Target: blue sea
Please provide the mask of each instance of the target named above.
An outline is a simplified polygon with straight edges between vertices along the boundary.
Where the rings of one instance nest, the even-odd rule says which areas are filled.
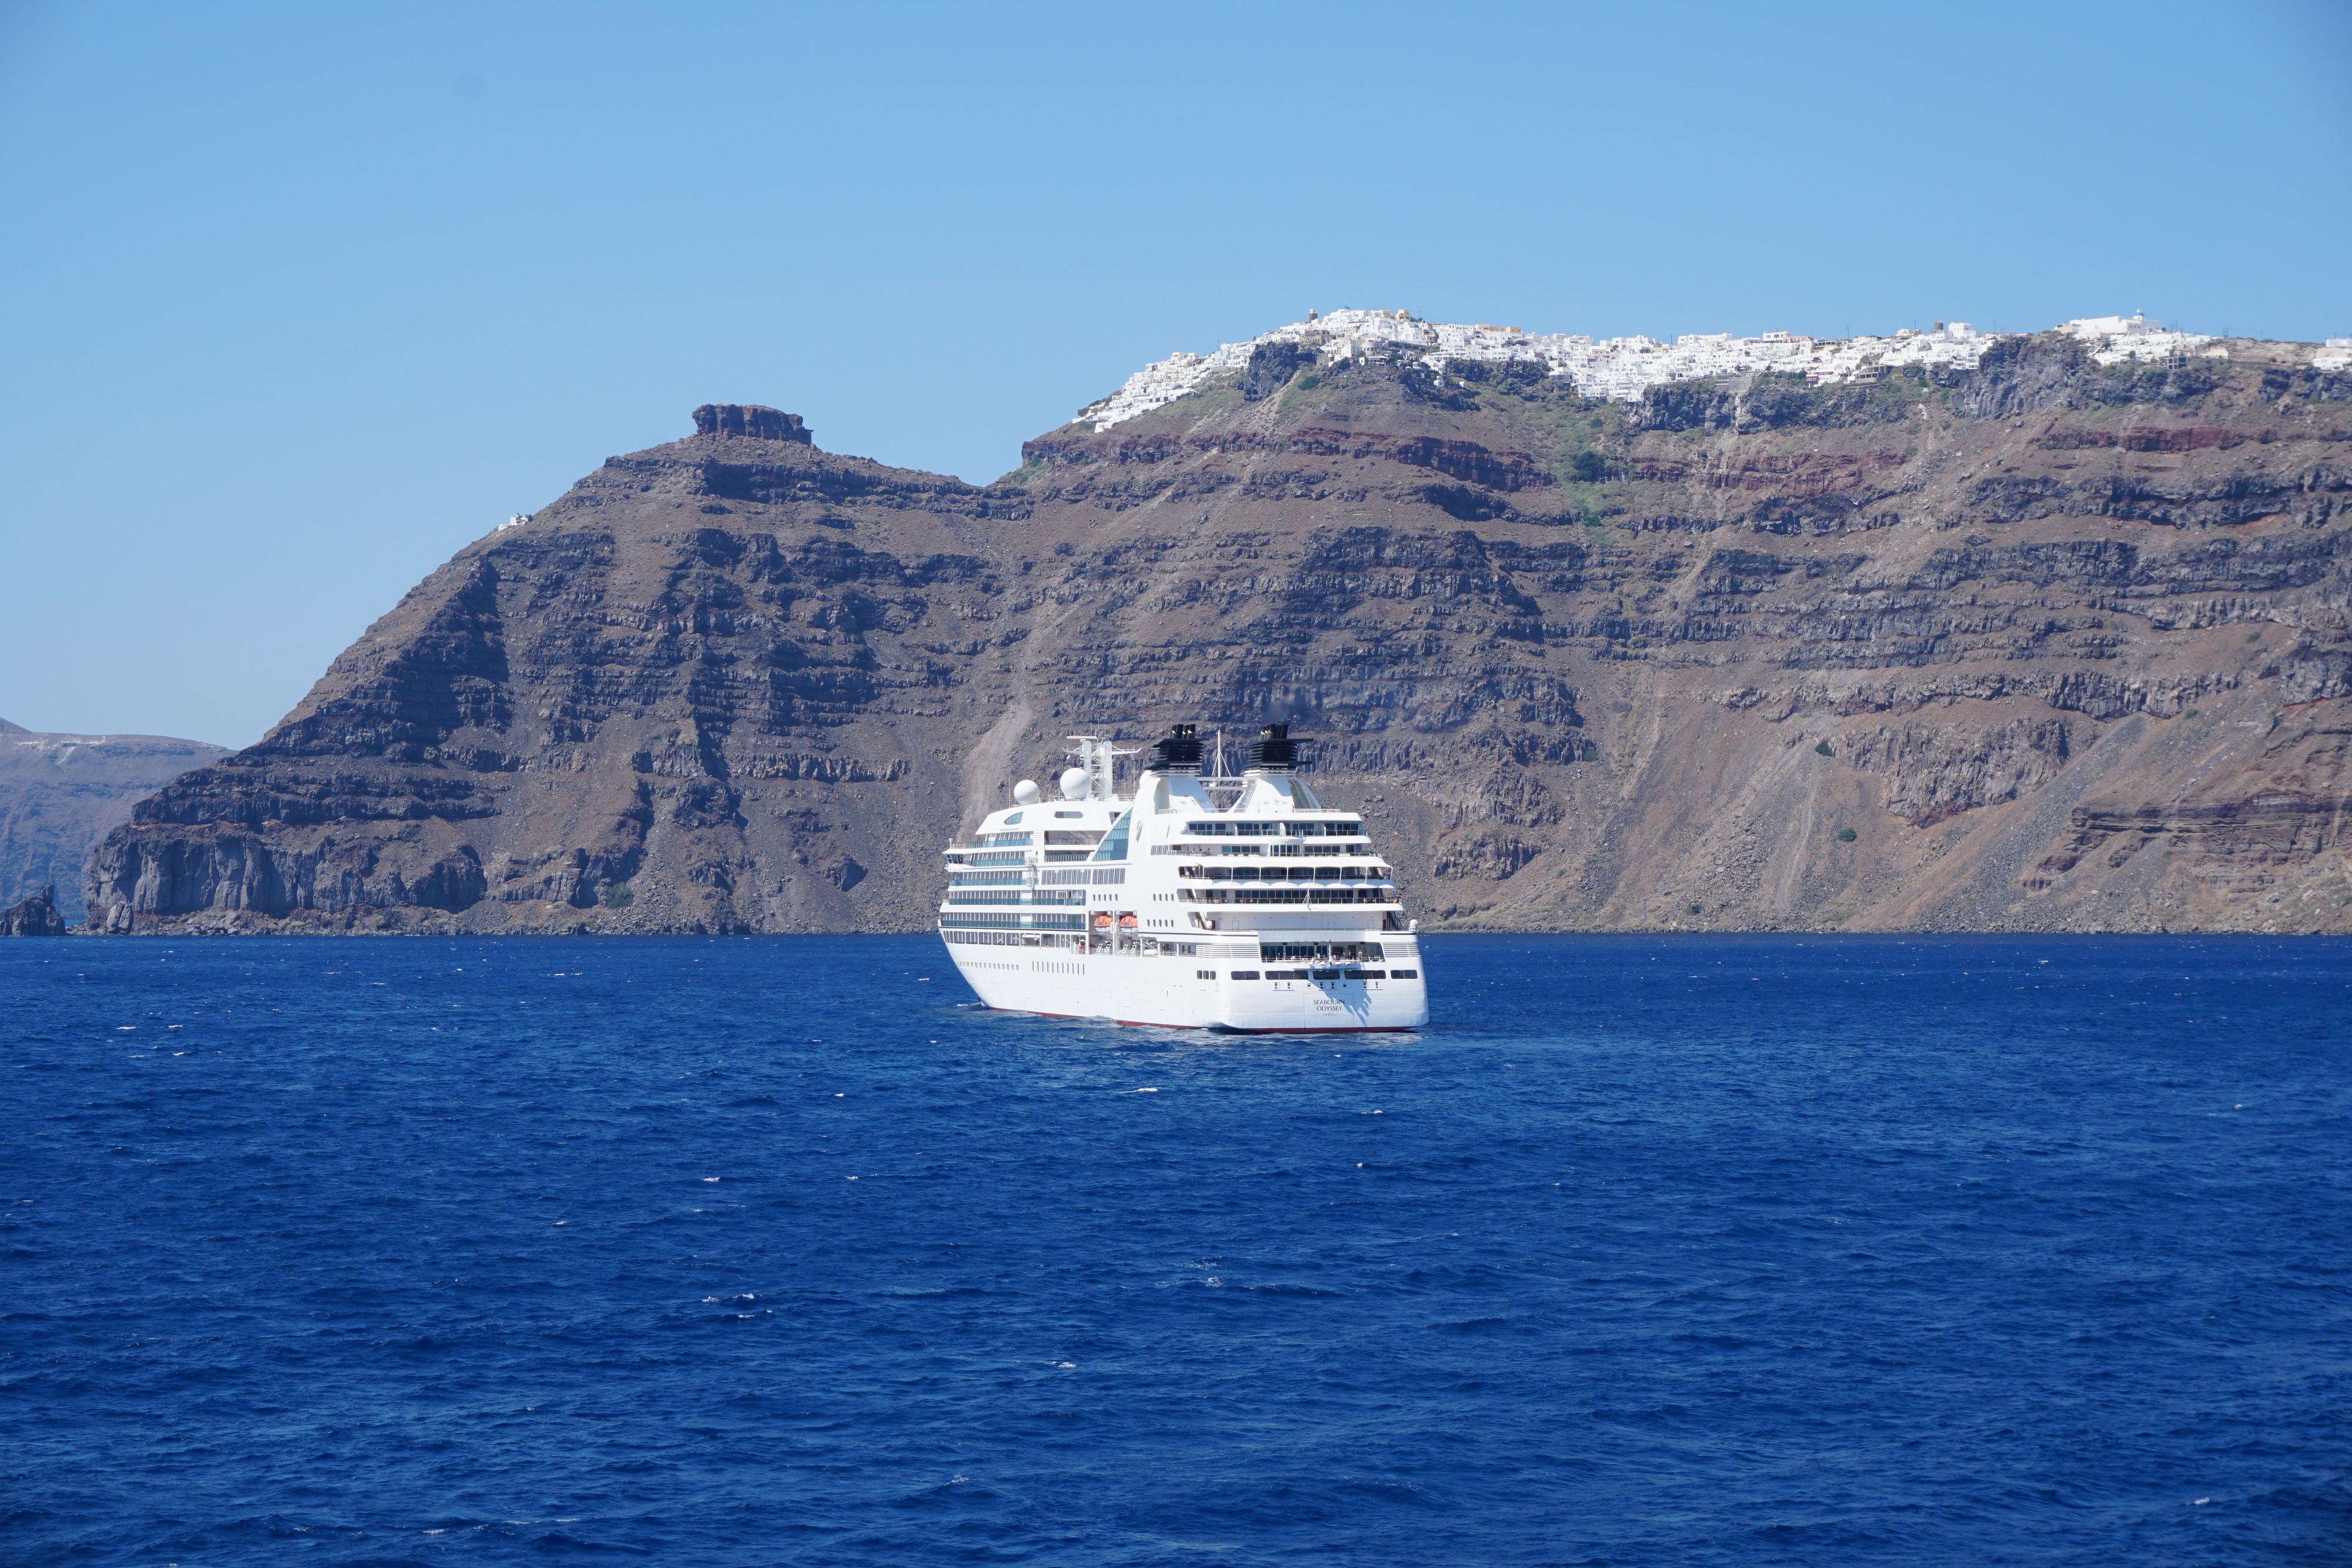
[[[1232,1037],[1030,1019],[981,1010],[933,938],[66,940],[0,942],[8,1033],[0,1361],[0,1563],[26,1565],[452,1565],[641,1558],[677,1566],[1022,1564],[1073,1568],[1446,1565],[2335,1564],[2352,1557],[2351,944],[2320,939],[1430,937],[1431,1028],[1398,1037]]]

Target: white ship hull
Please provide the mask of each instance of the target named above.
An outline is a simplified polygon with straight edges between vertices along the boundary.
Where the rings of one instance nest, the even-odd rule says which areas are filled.
[[[1244,967],[1232,958],[1171,959],[1164,956],[999,946],[954,946],[948,949],[966,981],[987,1008],[1062,1018],[1099,1019],[1122,1024],[1244,1032],[1351,1032],[1416,1030],[1427,1024],[1426,988],[1417,975],[1412,979],[1285,978],[1234,979],[1234,973],[1266,972],[1254,961]]]

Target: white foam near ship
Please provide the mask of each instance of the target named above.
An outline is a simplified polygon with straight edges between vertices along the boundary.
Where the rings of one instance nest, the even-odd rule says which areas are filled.
[[[1070,737],[1076,764],[1060,775],[1058,801],[1026,779],[1014,787],[1014,804],[992,812],[945,852],[949,884],[940,908],[940,932],[962,976],[989,1008],[1136,1024],[1249,1032],[1347,1032],[1420,1029],[1428,1018],[1415,922],[1405,920],[1391,866],[1370,847],[1360,814],[1324,807],[1293,770],[1296,746],[1284,725],[1269,725],[1249,747],[1247,769],[1237,778],[1202,770],[1203,747],[1192,725],[1178,725],[1158,745],[1130,795],[1117,792],[1118,759],[1139,753],[1096,736]]]

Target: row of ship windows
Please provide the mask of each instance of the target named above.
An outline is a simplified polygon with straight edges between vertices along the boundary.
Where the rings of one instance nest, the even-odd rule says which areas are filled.
[[[1235,981],[1278,980],[1356,980],[1415,979],[1419,977],[1417,968],[1387,969],[1310,969],[1235,970],[1228,972],[1229,978]],[[1207,969],[1195,971],[1197,979],[1215,980],[1219,971]]]
[[[1195,820],[1182,823],[1178,831],[1185,836],[1206,837],[1360,837],[1364,833],[1361,821],[1218,821]]]
[[[1063,932],[1024,929],[1005,930],[951,928],[943,922],[940,936],[948,944],[1054,948],[1082,954],[1161,956],[1198,956],[1202,943],[1176,941],[1131,932],[1117,935],[1090,936],[1083,931]],[[950,916],[966,927],[1008,917]],[[1030,917],[1051,920],[1055,916]]]
[[[959,889],[950,891],[946,897],[946,904],[956,906],[1000,905],[1035,906],[1057,906],[1084,905],[1088,895],[1079,891],[965,891]]]
[[[1222,881],[1266,882],[1358,881],[1384,879],[1387,866],[1350,864],[1338,867],[1217,866],[1182,866],[1176,869],[1179,878]]]
[[[1180,878],[1244,883],[1386,882],[1390,868],[1373,864],[1334,867],[1178,867]],[[1125,869],[1100,868],[1088,871],[1045,871],[1039,881],[1043,886],[1118,885],[1125,883]],[[982,872],[953,871],[949,877],[950,889],[974,887],[1017,887],[1024,884],[1025,872],[1006,870]]]
[[[1285,843],[1265,845],[1160,844],[1150,846],[1153,854],[1200,856],[1223,855],[1275,856],[1333,856],[1372,853],[1369,844],[1304,845]],[[1013,850],[950,852],[944,858],[950,866],[1002,866],[1027,864],[1033,851]],[[1046,862],[1079,862],[1096,858],[1097,851],[1046,849],[1042,855]]]
[[[1242,844],[1166,843],[1151,845],[1150,852],[1155,855],[1219,856],[1326,857],[1371,853],[1368,843],[1308,844],[1284,842],[1268,844],[1253,842]]]
[[[1367,971],[1359,966],[1384,962],[1384,946],[1380,942],[1328,943],[1261,943],[1260,963],[1309,965],[1314,967],[1231,970],[1233,979],[1363,978],[1419,978],[1417,967]],[[947,944],[1045,947],[1083,954],[1109,951],[1107,939],[1078,933],[1019,930],[942,929],[940,935]],[[1120,938],[1119,952],[1168,956],[1198,956],[1202,944],[1129,935]],[[1201,978],[1215,978],[1217,970],[1195,971]],[[991,917],[965,917],[977,925]]]
[[[1082,885],[1120,885],[1125,882],[1126,868],[1093,868],[1067,870],[1048,870],[1040,876],[1040,885],[1055,886]],[[1026,873],[1017,870],[981,872],[950,871],[948,883],[951,888],[972,886],[1015,886],[1024,884]]]
[[[1300,845],[1285,843],[1267,845],[1159,844],[1151,846],[1152,854],[1199,856],[1270,856],[1275,857],[1364,855],[1372,853],[1369,844]],[[1015,866],[1027,864],[1032,852],[1015,850],[948,853],[946,860],[950,866]],[[1096,851],[1046,849],[1042,855],[1047,863],[1086,861],[1094,858]]]
[[[993,848],[1031,845],[1037,841],[1034,832],[1025,831],[983,833],[954,848]],[[1046,845],[1091,845],[1098,843],[1104,836],[1105,830],[1050,829],[1045,831],[1044,841]]]
[[[1354,888],[1236,888],[1185,889],[1173,895],[1173,901],[1189,904],[1380,904],[1399,903],[1401,896],[1391,885],[1375,884]],[[943,900],[947,906],[1069,907],[1086,904],[1088,894],[1076,890],[950,890]],[[1155,894],[1155,901],[1171,896]]]
[[[1179,831],[1187,837],[1270,837],[1275,838],[1360,837],[1364,834],[1361,821],[1194,821],[1182,823]],[[1023,831],[981,833],[963,846],[992,848],[1036,843],[1034,832]],[[1097,830],[1048,830],[1044,831],[1046,845],[1097,843],[1105,836]]]
[[[1400,903],[1401,895],[1393,887],[1383,884],[1351,888],[1236,888],[1183,889],[1175,896],[1179,902],[1190,904],[1374,904]]]
[[[950,853],[945,858],[950,866],[1015,866],[1026,864],[1031,852],[1012,851],[971,853]],[[1049,862],[1087,861],[1095,852],[1087,850],[1049,850],[1044,851],[1044,859]]]

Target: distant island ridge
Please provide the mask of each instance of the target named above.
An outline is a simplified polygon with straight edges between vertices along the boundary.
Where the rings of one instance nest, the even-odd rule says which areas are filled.
[[[1380,311],[1324,312],[1203,355],[1171,355],[1024,446],[1018,469],[984,486],[824,451],[800,416],[758,403],[705,403],[681,440],[608,459],[561,497],[485,535],[403,598],[257,747],[174,778],[108,833],[87,870],[88,929],[107,932],[772,932],[926,929],[949,837],[1022,778],[1051,779],[1066,735],[1293,726],[1319,796],[1380,818],[1412,914],[1444,929],[2352,930],[2342,831],[2352,730],[2346,488],[2352,481],[2352,344],[2216,338],[2122,315],[2002,335],[1952,321],[1874,338],[1581,339]]]
[[[79,922],[84,915],[83,875],[90,852],[114,825],[128,820],[134,803],[179,775],[227,755],[227,748],[201,742],[151,736],[39,733],[0,718],[0,909],[54,887],[57,911],[68,921]]]

